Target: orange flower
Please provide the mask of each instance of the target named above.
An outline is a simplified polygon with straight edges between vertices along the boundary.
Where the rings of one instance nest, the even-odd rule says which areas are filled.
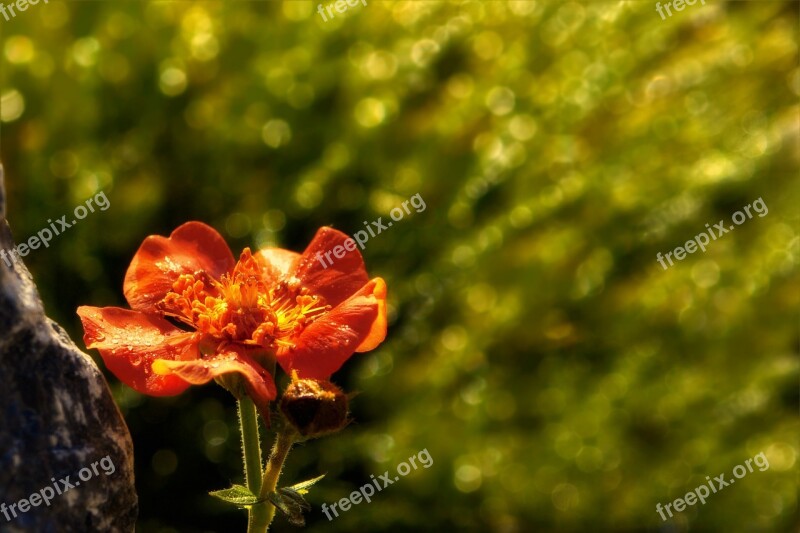
[[[237,263],[222,237],[212,228],[200,222],[189,222],[176,229],[169,238],[152,235],[145,240],[132,260],[124,281],[124,294],[132,309],[84,307],[77,309],[85,331],[86,347],[98,349],[108,368],[122,381],[141,393],[156,396],[177,395],[193,384],[202,384],[230,373],[242,375],[247,392],[264,414],[269,401],[276,398],[275,384],[268,368],[275,359],[289,375],[294,371],[299,378],[327,380],[353,353],[373,350],[386,336],[386,286],[383,278],[368,279],[362,256],[352,245],[343,257],[326,269],[315,257],[345,243],[349,237],[332,228],[322,227],[302,254],[280,249],[264,249],[254,255],[246,248]]]

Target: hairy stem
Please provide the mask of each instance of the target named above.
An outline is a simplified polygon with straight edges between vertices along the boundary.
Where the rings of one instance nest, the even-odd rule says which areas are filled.
[[[262,463],[258,416],[254,403],[249,397],[245,396],[238,402],[239,417],[245,473],[246,485],[253,494],[260,494],[262,481],[261,477]],[[258,533],[266,530],[268,508],[269,504],[263,503],[252,506],[249,510],[248,533]]]
[[[259,498],[266,499],[268,494],[275,491],[285,460],[295,441],[296,435],[293,428],[286,427],[277,435],[263,476]],[[268,507],[266,521],[266,528],[262,531],[266,531],[273,519],[275,514],[275,506],[267,502]]]

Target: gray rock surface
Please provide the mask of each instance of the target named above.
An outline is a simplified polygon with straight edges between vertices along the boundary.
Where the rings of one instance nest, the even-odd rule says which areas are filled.
[[[91,358],[79,350],[59,325],[47,318],[30,274],[22,262],[18,260],[11,269],[0,259],[0,532],[70,532],[133,531],[138,509],[134,483],[132,441],[126,425],[112,397],[105,379]],[[15,245],[5,215],[5,192],[2,166],[0,166],[0,249],[9,250]],[[21,499],[40,504],[21,513]]]

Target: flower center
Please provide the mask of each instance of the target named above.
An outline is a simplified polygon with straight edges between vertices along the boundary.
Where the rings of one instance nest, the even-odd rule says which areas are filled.
[[[229,341],[262,346],[268,349],[293,348],[291,339],[330,308],[321,297],[309,294],[307,289],[285,280],[269,285],[264,280],[261,268],[247,247],[232,272],[216,280],[203,271],[181,275],[159,305],[159,309],[165,314],[213,337]]]

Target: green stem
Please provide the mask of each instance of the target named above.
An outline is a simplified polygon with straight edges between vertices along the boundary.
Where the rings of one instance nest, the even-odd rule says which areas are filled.
[[[259,430],[258,415],[253,401],[245,395],[238,403],[239,418],[245,471],[246,485],[253,494],[259,494],[261,490],[261,479],[262,459]],[[249,511],[248,533],[258,533],[265,530],[268,511],[268,504],[259,504],[251,507]]]
[[[277,435],[265,470],[260,490],[259,499],[266,499],[268,494],[276,490],[278,482],[285,460],[295,441],[296,435],[292,427],[286,427]],[[261,531],[266,531],[274,518],[276,507],[269,503],[266,520],[266,528]]]

